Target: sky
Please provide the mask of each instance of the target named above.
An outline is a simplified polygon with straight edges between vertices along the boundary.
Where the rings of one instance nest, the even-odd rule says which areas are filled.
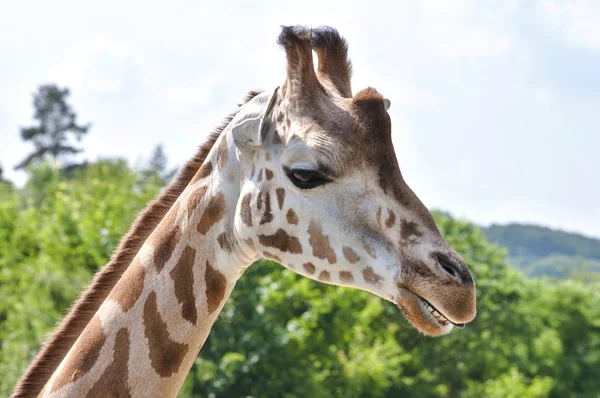
[[[82,123],[92,122],[92,128],[83,142],[86,158],[125,156],[133,165],[150,155],[157,143],[162,143],[173,167],[184,163],[207,136],[251,89],[271,90],[285,81],[285,55],[275,42],[282,25],[334,26],[347,38],[354,69],[353,92],[371,85],[391,100],[392,136],[404,178],[428,207],[438,208],[480,224],[516,222],[534,223],[600,237],[600,184],[598,156],[600,140],[600,3],[591,0],[465,1],[316,1],[286,2],[278,1],[230,2],[107,0],[100,2],[23,0],[4,4],[0,18],[0,162],[8,178],[22,184],[26,176],[11,169],[32,150],[19,139],[19,127],[32,124],[32,93],[44,82],[71,88],[70,100]]]

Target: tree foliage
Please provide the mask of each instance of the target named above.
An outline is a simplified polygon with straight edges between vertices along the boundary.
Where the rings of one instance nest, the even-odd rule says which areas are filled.
[[[477,281],[478,317],[467,328],[438,339],[424,338],[405,321],[395,306],[362,291],[322,284],[297,275],[272,262],[261,260],[249,268],[239,281],[187,379],[180,397],[402,397],[594,397],[600,393],[600,286],[569,279],[557,281],[529,279],[508,265],[504,250],[489,244],[476,226],[439,212],[434,215],[445,237],[467,260]],[[143,178],[121,161],[100,161],[76,172],[73,178],[66,178],[55,168],[44,165],[33,169],[25,188],[0,190],[0,303],[0,396],[7,395],[42,340],[98,267],[105,263],[138,210],[159,191],[160,180]]]
[[[35,126],[21,128],[20,132],[23,140],[31,142],[34,146],[34,151],[18,164],[14,169],[21,169],[49,158],[55,162],[66,159],[70,155],[75,155],[82,150],[72,144],[71,136],[78,141],[88,132],[90,125],[80,125],[76,122],[77,117],[71,106],[67,102],[70,92],[68,88],[60,88],[52,83],[39,86],[38,92],[33,95],[34,118],[37,122]]]

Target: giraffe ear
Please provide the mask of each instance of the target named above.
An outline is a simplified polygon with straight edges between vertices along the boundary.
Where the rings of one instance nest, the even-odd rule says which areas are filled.
[[[391,101],[389,99],[385,98],[384,99],[384,107],[386,111],[389,110],[389,109],[391,105]]]
[[[275,107],[279,86],[271,94],[265,93],[261,93],[240,108],[231,123],[232,134],[235,145],[242,151],[262,145],[263,138],[267,132],[270,125],[272,111]]]

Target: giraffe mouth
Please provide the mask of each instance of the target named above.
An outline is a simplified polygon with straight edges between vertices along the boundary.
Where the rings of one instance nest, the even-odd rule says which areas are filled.
[[[408,321],[416,328],[424,334],[432,336],[438,336],[449,333],[455,327],[462,329],[466,326],[462,323],[456,323],[452,321],[439,310],[423,297],[404,287],[400,289],[400,294],[395,301],[395,303]]]
[[[462,329],[466,328],[464,323],[455,323],[450,320],[445,316],[436,308],[428,301],[419,295],[415,294],[427,311],[436,318],[436,320],[445,326],[449,323],[458,328]]]

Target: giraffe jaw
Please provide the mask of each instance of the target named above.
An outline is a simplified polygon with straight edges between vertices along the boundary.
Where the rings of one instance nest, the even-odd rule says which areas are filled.
[[[402,286],[400,293],[394,301],[407,320],[419,331],[426,335],[433,336],[439,336],[450,333],[454,327],[460,328],[464,328],[465,324],[458,324],[453,322],[432,305],[431,303],[419,295]]]

